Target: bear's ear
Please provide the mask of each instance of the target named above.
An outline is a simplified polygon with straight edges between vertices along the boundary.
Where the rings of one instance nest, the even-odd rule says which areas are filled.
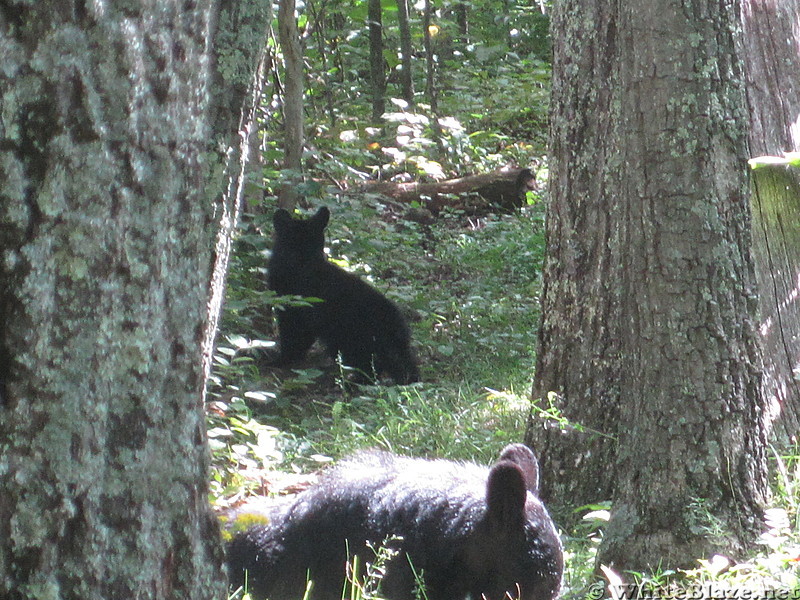
[[[293,220],[291,214],[287,210],[280,208],[274,213],[273,220],[273,224],[276,229],[287,226]]]
[[[528,446],[518,443],[507,445],[500,454],[498,461],[509,461],[518,465],[523,473],[527,490],[537,496],[539,491],[539,466],[538,461],[534,453]]]
[[[490,518],[504,529],[516,527],[524,518],[527,493],[523,472],[513,461],[500,461],[491,468],[488,478],[486,501]]]
[[[319,208],[317,212],[312,219],[317,226],[321,229],[324,229],[327,225],[329,221],[330,215],[330,210],[324,206]]]

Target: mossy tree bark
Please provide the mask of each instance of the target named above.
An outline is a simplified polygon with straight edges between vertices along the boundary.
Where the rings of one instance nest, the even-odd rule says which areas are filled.
[[[624,250],[613,243],[619,210],[614,204],[616,196],[606,173],[617,163],[615,141],[610,134],[616,121],[612,110],[619,101],[613,96],[619,88],[614,69],[617,18],[606,3],[587,0],[572,0],[559,3],[552,15],[554,54],[551,101],[550,168],[550,195],[545,233],[547,250],[544,271],[534,397],[553,401],[564,416],[590,430],[563,429],[549,421],[534,418],[528,429],[528,440],[541,456],[543,474],[542,493],[550,502],[574,506],[611,498],[614,478],[607,474],[614,461],[616,446],[614,439],[619,418],[621,325],[618,315],[622,291],[620,257]]]
[[[270,51],[267,44],[272,20],[272,5],[259,0],[242,0],[235,3],[220,3],[216,14],[213,51],[210,120],[216,159],[214,166],[210,171],[206,188],[208,197],[214,199],[217,228],[203,347],[203,371],[206,382],[211,374],[217,330],[224,300],[228,267],[234,237],[238,227],[242,203],[247,191],[252,195],[261,193],[260,187],[252,184],[262,176],[257,170],[260,164],[253,152],[258,122],[258,110],[262,94],[264,68],[270,57]]]
[[[534,418],[528,438],[542,456],[549,501],[572,505],[612,499],[612,512],[598,560],[617,569],[642,570],[686,566],[714,551],[736,552],[753,540],[760,524],[765,488],[765,420],[761,382],[761,359],[754,317],[758,300],[750,250],[744,79],[741,68],[738,1],[692,2],[641,0],[616,4],[595,0],[568,0],[557,5],[554,14],[554,64],[550,198],[539,357],[533,394],[545,398],[550,391],[561,413],[583,429],[557,427]]]
[[[210,204],[203,195],[208,151],[207,103],[211,2],[44,2],[6,2],[0,10],[0,44],[3,48],[0,127],[0,381],[0,597],[11,599],[96,600],[115,598],[202,599],[226,597],[218,527],[207,501],[208,452],[201,398],[203,376],[200,358],[214,227]]]

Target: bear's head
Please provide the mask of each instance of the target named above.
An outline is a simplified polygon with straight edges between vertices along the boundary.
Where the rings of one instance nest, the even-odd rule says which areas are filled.
[[[504,449],[498,461],[489,472],[486,491],[486,517],[479,526],[465,557],[468,572],[475,578],[470,597],[498,600],[511,597],[523,600],[551,600],[558,596],[563,570],[563,552],[559,537],[550,517],[537,495],[539,475],[538,461],[532,451],[522,444],[511,444]]]
[[[330,210],[326,207],[321,207],[314,216],[307,220],[294,219],[289,212],[284,209],[279,209],[275,212],[273,220],[275,235],[275,248],[281,251],[302,256],[312,256],[324,254],[324,231],[330,217]]]

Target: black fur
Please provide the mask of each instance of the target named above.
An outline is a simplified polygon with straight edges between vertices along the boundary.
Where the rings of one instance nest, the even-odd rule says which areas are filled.
[[[363,452],[343,462],[312,487],[269,515],[271,524],[256,526],[236,536],[227,548],[231,584],[242,585],[247,571],[248,590],[256,597],[277,600],[300,600],[309,577],[314,583],[313,600],[341,600],[348,557],[357,554],[364,560],[373,559],[366,542],[379,545],[385,542],[398,552],[387,564],[380,591],[388,600],[413,600],[415,587],[414,571],[422,574],[428,600],[504,600],[508,597],[523,600],[551,600],[558,595],[563,568],[562,546],[548,513],[534,493],[536,484],[526,479],[526,474],[539,473],[536,458],[526,446],[515,444],[507,447],[494,467],[400,457],[384,452]]]
[[[280,364],[285,365],[301,360],[316,339],[320,339],[333,359],[340,354],[345,365],[355,368],[364,376],[370,377],[375,373],[388,373],[396,383],[405,384],[419,380],[419,373],[410,346],[410,333],[405,320],[396,305],[362,280],[329,262],[324,253],[324,231],[330,216],[329,210],[323,206],[311,219],[295,220],[287,211],[280,209],[274,214],[275,241],[269,265],[268,286],[278,294],[320,298],[323,302],[307,307],[290,307],[278,312]]]

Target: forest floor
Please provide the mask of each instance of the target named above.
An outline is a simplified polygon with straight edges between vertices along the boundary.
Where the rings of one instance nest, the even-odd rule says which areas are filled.
[[[343,386],[348,374],[316,348],[299,369],[265,368],[253,346],[270,348],[276,337],[263,280],[271,233],[271,215],[251,216],[246,222],[231,269],[227,305],[218,341],[217,360],[209,396],[209,436],[213,451],[212,500],[218,508],[233,506],[254,495],[284,495],[306,487],[320,469],[360,448],[379,448],[418,457],[438,457],[491,464],[505,444],[522,440],[531,411],[530,389],[534,370],[544,241],[544,211],[540,201],[512,213],[467,214],[459,211],[445,212],[428,225],[405,219],[403,208],[370,195],[355,199],[344,197],[325,203],[333,212],[326,236],[330,260],[358,274],[397,303],[409,319],[423,381],[407,386]],[[625,574],[625,579],[658,590],[661,597],[676,578],[690,588],[712,581],[723,589],[743,589],[754,582],[764,588],[797,589],[800,551],[795,521],[800,494],[797,484],[798,456],[780,457],[770,528],[751,560],[737,564],[722,558],[699,562],[696,571]],[[562,533],[567,563],[563,598],[586,598],[601,580],[595,572],[594,560],[610,505],[605,498],[590,506],[550,506],[557,524],[561,515],[581,516],[578,526]]]

